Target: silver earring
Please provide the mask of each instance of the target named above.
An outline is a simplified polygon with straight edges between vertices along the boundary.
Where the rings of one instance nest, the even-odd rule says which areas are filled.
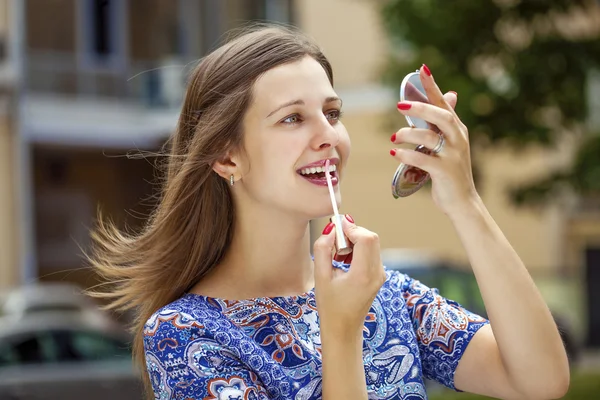
[[[234,176],[232,173],[230,176],[230,185],[233,186],[234,186]]]

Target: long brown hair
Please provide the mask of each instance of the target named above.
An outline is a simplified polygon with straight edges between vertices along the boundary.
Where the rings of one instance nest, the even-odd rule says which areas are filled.
[[[228,42],[202,59],[191,74],[176,130],[168,143],[170,147],[157,206],[141,231],[134,233],[121,232],[113,223],[100,221],[92,236],[95,244],[88,260],[107,285],[107,290],[90,292],[94,296],[108,300],[107,308],[119,311],[133,311],[134,318],[132,328],[134,336],[133,351],[134,359],[141,369],[146,389],[151,393],[150,381],[145,367],[143,341],[143,327],[150,316],[159,309],[178,298],[220,262],[227,250],[232,238],[235,210],[227,180],[215,173],[211,167],[229,151],[242,148],[242,120],[252,100],[253,83],[269,69],[310,56],[323,66],[332,84],[333,78],[331,66],[317,45],[293,28],[278,26],[254,25],[234,34]]]

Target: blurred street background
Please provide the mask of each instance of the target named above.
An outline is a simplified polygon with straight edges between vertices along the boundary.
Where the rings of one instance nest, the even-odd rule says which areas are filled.
[[[138,155],[158,151],[175,128],[187,75],[201,57],[222,43],[227,31],[251,21],[270,21],[294,25],[316,39],[333,65],[336,91],[344,101],[344,118],[354,146],[342,187],[342,212],[352,213],[357,223],[379,234],[386,266],[404,271],[475,312],[486,314],[466,256],[449,220],[434,207],[428,187],[407,198],[393,199],[390,184],[397,165],[388,154],[391,134],[407,124],[396,109],[402,77],[427,63],[442,90],[458,92],[457,111],[470,130],[477,188],[490,211],[528,267],[560,326],[572,363],[572,384],[567,399],[600,399],[600,1],[588,0],[85,0],[0,0],[0,399],[141,399],[139,382],[130,361],[129,336],[125,329],[130,316],[104,313],[97,302],[79,293],[101,282],[83,259],[99,208],[122,228],[139,229],[151,210],[158,185],[153,166],[157,159]],[[453,394],[431,384],[431,399],[481,398],[464,394]],[[315,238],[327,222],[318,219],[311,224]]]

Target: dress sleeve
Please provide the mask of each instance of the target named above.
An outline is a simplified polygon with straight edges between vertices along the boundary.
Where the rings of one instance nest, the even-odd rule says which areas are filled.
[[[418,281],[407,276],[394,271],[400,275],[398,280],[402,294],[408,309],[412,324],[415,330],[422,363],[423,373],[425,377],[457,391],[454,384],[454,375],[459,362],[469,343],[479,329],[488,324],[488,320],[467,310],[456,302],[445,298],[440,295],[437,289],[430,288]]]
[[[155,399],[202,399],[206,400],[221,399],[241,400],[246,399],[270,399],[256,374],[240,362],[237,351],[223,346],[206,331],[203,325],[195,321],[187,319],[179,313],[169,315],[162,315],[146,325],[144,332],[144,349],[147,371],[149,375]]]

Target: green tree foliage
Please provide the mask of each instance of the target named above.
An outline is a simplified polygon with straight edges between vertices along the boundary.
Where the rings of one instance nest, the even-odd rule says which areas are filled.
[[[597,24],[599,2],[587,0],[391,0],[383,2],[382,15],[393,45],[392,54],[384,74],[386,83],[397,87],[406,73],[426,62],[441,88],[459,92],[457,111],[470,130],[474,148],[507,144],[516,150],[533,145],[554,146],[562,134],[579,134],[582,142],[573,167],[563,171],[550,171],[547,177],[512,190],[511,196],[516,204],[544,204],[565,186],[582,195],[600,194],[600,134],[584,133],[590,110],[588,89],[590,72],[600,68],[600,30],[588,17],[595,11]]]

